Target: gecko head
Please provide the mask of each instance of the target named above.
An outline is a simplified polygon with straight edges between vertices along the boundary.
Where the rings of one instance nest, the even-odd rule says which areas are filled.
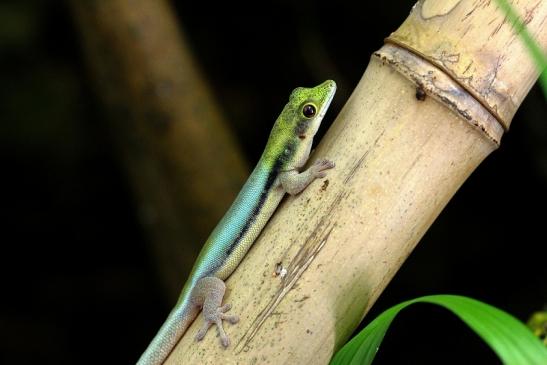
[[[293,90],[286,105],[276,123],[272,131],[272,135],[269,141],[276,141],[277,146],[276,150],[283,155],[283,169],[291,169],[299,167],[305,163],[312,145],[313,139],[318,130],[322,120],[333,98],[336,91],[336,83],[330,79],[317,86],[310,88],[299,87]]]
[[[292,106],[290,112],[293,114],[291,119],[295,122],[295,135],[301,139],[304,139],[309,137],[313,138],[316,133],[325,114],[333,98],[336,91],[336,83],[330,79],[317,86],[312,88],[299,87],[293,90],[290,96],[288,105]]]

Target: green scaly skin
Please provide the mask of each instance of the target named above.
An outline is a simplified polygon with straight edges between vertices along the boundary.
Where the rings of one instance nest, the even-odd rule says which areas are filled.
[[[211,324],[217,325],[222,345],[226,347],[230,344],[222,325],[223,319],[235,324],[239,317],[225,313],[231,308],[228,304],[222,305],[225,288],[224,280],[235,270],[272,215],[285,193],[296,194],[303,190],[314,180],[325,176],[324,170],[333,168],[334,164],[327,160],[318,160],[307,170],[300,172],[309,157],[314,137],[336,91],[335,81],[328,80],[313,88],[297,88],[291,94],[288,101],[273,127],[265,149],[257,165],[232,205],[213,231],[203,247],[175,306],[151,343],[139,360],[137,365],[161,365],[198,314],[202,309],[205,323],[196,336],[197,340],[202,340]]]

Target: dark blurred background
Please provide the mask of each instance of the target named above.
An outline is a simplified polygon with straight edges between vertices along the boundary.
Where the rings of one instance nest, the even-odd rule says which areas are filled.
[[[0,364],[134,364],[173,304],[164,293],[142,228],[137,218],[132,191],[113,142],[103,106],[93,84],[74,17],[67,3],[57,1],[5,0],[0,3],[0,127],[3,221],[0,269]],[[251,166],[258,159],[272,123],[293,87],[313,85],[328,77],[336,80],[340,88],[322,129],[328,127],[359,80],[373,51],[382,46],[382,40],[406,18],[414,1],[367,2],[363,1],[280,1],[267,5],[262,3],[202,2],[174,2],[176,13],[202,69]],[[482,164],[457,193],[381,297],[368,318],[401,301],[421,295],[447,293],[467,295],[502,308],[524,321],[547,303],[547,257],[545,253],[545,208],[547,204],[547,106],[537,84],[524,101],[499,149]],[[410,309],[394,323],[378,355],[377,364],[416,363],[424,364],[499,363],[491,351],[474,334],[444,311],[425,304]]]

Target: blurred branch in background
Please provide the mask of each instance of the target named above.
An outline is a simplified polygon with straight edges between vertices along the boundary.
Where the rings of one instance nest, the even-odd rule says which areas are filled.
[[[200,247],[213,226],[226,209],[240,188],[247,171],[238,148],[212,97],[207,85],[193,59],[187,43],[177,24],[171,8],[166,1],[144,1],[110,0],[89,2],[71,1],[70,4],[81,32],[83,43],[98,93],[107,106],[114,139],[118,146],[136,195],[140,218],[149,235],[162,277],[173,299],[178,293],[183,279],[189,270]]]

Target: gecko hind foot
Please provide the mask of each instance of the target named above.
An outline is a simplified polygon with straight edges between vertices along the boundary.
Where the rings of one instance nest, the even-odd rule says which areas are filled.
[[[218,307],[216,311],[212,313],[204,313],[204,318],[205,322],[198,332],[196,336],[196,341],[201,341],[205,336],[209,328],[214,324],[216,324],[219,334],[221,342],[224,347],[229,347],[230,341],[226,334],[224,330],[222,321],[225,320],[232,324],[239,322],[239,317],[236,315],[228,315],[224,313],[231,309],[231,305],[225,304],[224,306]]]

